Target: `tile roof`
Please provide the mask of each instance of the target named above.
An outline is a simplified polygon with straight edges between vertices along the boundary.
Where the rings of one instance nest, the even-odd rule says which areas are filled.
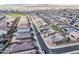
[[[55,42],[58,42],[64,40],[65,37],[62,35],[58,33],[56,33],[54,34],[49,36],[49,40],[50,39]]]
[[[22,51],[26,51],[32,49],[34,49],[34,45],[33,47],[32,43],[28,43],[27,42],[23,43],[17,44],[12,44],[10,50],[10,52],[15,52]]]
[[[15,36],[18,38],[31,38],[31,36],[32,38],[31,33],[19,33]]]
[[[79,38],[79,32],[70,32],[69,34],[74,36],[75,38]]]

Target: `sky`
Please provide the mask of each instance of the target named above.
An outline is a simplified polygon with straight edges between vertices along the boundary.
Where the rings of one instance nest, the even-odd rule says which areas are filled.
[[[0,5],[9,4],[79,4],[79,1],[77,0],[0,0]]]

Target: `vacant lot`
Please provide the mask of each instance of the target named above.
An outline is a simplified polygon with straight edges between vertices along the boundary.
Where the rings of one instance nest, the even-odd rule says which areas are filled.
[[[15,16],[25,16],[27,14],[19,13],[10,13],[6,15]]]

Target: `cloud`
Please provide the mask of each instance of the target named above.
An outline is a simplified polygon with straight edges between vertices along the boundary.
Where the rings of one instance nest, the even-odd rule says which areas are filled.
[[[0,4],[2,5],[3,4],[78,4],[79,2],[78,0],[0,0]]]

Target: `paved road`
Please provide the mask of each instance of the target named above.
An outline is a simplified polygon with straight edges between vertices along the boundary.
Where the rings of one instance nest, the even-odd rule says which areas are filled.
[[[55,54],[65,53],[73,51],[79,50],[79,45],[74,45],[72,46],[66,47],[54,49],[52,49],[52,52]]]
[[[34,23],[33,22],[33,26],[35,30],[35,32],[39,42],[42,49],[43,50],[44,50],[46,54],[49,54],[50,52],[49,48],[48,48],[43,40],[43,39],[39,33],[39,32]]]

